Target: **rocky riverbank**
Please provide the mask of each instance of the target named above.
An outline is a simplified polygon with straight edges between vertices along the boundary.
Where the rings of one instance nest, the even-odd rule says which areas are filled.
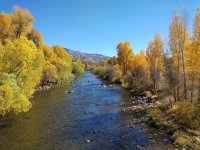
[[[35,91],[39,91],[48,90],[54,87],[55,86],[64,85],[65,84],[69,84],[73,82],[75,79],[76,81],[76,77],[72,78],[70,80],[59,82],[54,82],[50,81],[42,84],[43,85],[38,85],[38,86],[35,90]]]
[[[173,98],[171,95],[164,93],[160,93],[157,95],[149,91],[145,91],[145,92],[134,94],[136,93],[131,92],[132,96],[130,100],[131,105],[127,106],[124,106],[121,111],[130,113],[135,117],[136,115],[137,119],[132,121],[135,123],[146,124],[154,128],[157,128],[161,133],[165,133],[169,135],[167,139],[164,140],[169,141],[171,141],[174,145],[175,147],[184,149],[199,149],[200,143],[200,134],[198,130],[191,129],[190,127],[185,126],[185,125],[175,121],[177,121],[177,120],[176,116],[181,114],[175,114],[177,113],[176,109],[177,105],[173,100]]]

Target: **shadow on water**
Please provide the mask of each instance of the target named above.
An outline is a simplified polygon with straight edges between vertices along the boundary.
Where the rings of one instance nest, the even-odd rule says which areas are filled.
[[[164,137],[158,131],[136,123],[133,123],[134,116],[121,111],[121,104],[130,105],[128,102],[130,96],[128,92],[124,90],[118,85],[108,88],[98,87],[98,85],[102,83],[98,78],[89,72],[85,72],[82,76],[75,80],[71,85],[67,85],[60,87],[56,87],[49,91],[37,92],[32,99],[33,106],[30,112],[25,113],[15,116],[10,117],[0,122],[0,150],[41,150],[46,149],[51,150],[87,150],[128,149],[175,149],[170,142],[163,142]],[[149,144],[149,139],[152,134],[156,135],[154,144]],[[74,94],[65,94],[65,90],[74,90]]]

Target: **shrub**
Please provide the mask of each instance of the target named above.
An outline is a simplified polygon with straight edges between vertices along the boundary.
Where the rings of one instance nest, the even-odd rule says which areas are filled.
[[[184,101],[182,102],[178,102],[174,105],[174,109],[172,109],[171,113],[175,114],[175,123],[176,121],[179,125],[193,129],[199,129],[200,125],[200,110],[198,106],[188,101]]]
[[[157,127],[161,126],[159,125],[164,125],[165,123],[165,119],[164,119],[162,111],[158,108],[149,108],[148,111],[149,118],[149,122],[150,126]]]
[[[77,60],[76,58],[74,62],[73,60],[72,67],[72,73],[76,75],[81,75],[84,71],[85,66],[81,61],[81,60],[77,58]]]
[[[131,72],[129,72],[123,77],[121,81],[122,81],[122,86],[125,88],[129,89],[133,89],[135,91],[143,91],[147,89],[148,89],[148,88],[150,84],[149,75],[147,71],[148,70],[144,70],[146,69],[141,67],[135,67],[137,68],[133,68]]]

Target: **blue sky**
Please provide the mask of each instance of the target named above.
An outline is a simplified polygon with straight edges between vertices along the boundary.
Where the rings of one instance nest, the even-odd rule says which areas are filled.
[[[116,46],[121,41],[129,41],[135,53],[138,53],[141,48],[145,50],[149,42],[154,36],[155,32],[160,32],[164,40],[166,41],[168,37],[168,33],[171,14],[174,9],[180,11],[182,7],[186,7],[190,15],[190,24],[191,24],[197,7],[200,6],[200,0],[126,0],[0,0],[0,11],[11,12],[14,5],[17,5],[30,11],[35,18],[34,27],[41,32],[45,43],[51,46],[59,44],[58,45],[75,50],[90,53],[97,53],[111,56],[116,55]]]

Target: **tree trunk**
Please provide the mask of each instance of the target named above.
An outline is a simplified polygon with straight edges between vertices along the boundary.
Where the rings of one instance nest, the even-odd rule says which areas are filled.
[[[193,99],[194,93],[194,76],[192,76],[192,80],[191,91],[191,99]]]
[[[200,104],[200,78],[197,80],[199,80],[199,84],[198,87],[199,85],[198,90],[198,104]]]
[[[177,74],[176,82],[177,84],[177,100],[180,101],[180,59],[178,55],[178,61]]]
[[[173,92],[175,103],[177,100],[176,88],[174,86],[173,89],[174,87]]]
[[[183,72],[184,86],[184,98],[187,99],[187,87],[186,74],[185,68],[184,55],[184,50],[182,50],[182,59],[183,67],[182,65]]]

